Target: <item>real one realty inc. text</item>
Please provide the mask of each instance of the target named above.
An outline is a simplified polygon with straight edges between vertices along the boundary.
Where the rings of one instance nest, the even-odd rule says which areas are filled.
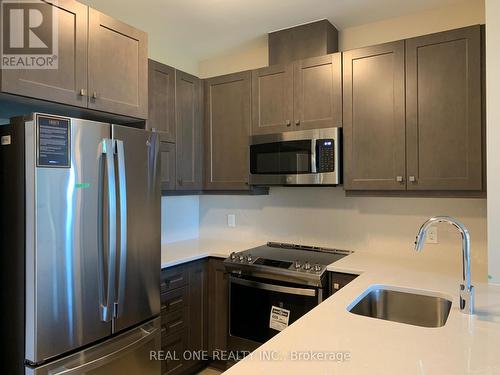
[[[158,351],[150,351],[150,360],[163,361],[175,361],[182,360],[189,361],[193,360],[200,361],[216,360],[225,361],[239,361],[248,357],[250,360],[269,361],[318,361],[345,362],[351,360],[351,353],[347,351],[293,351],[287,352],[258,350],[253,352],[247,351],[231,351],[221,350],[209,351],[203,350],[178,352],[176,351],[167,351],[162,350]]]

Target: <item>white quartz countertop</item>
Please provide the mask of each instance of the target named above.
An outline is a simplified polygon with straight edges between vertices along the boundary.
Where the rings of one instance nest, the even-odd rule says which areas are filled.
[[[245,250],[262,245],[262,241],[248,242],[243,242],[231,241],[203,238],[189,240],[176,242],[162,245],[161,258],[161,269],[208,257],[214,257],[227,258],[232,251],[236,252]]]
[[[329,270],[334,271],[361,274],[355,280],[263,345],[250,355],[225,372],[225,375],[283,374],[360,375],[364,374],[377,375],[423,375],[500,374],[500,287],[476,283],[476,315],[471,316],[461,313],[458,306],[458,293],[461,276],[440,271],[439,265],[420,262],[416,253],[404,258],[398,258],[357,252],[329,266]],[[355,315],[346,310],[363,292],[376,285],[382,285],[395,289],[445,297],[453,301],[447,323],[442,328],[426,328]],[[342,357],[344,360],[334,360],[333,356]]]

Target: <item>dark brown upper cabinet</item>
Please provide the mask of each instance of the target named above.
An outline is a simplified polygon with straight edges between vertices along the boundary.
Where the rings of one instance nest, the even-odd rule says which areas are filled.
[[[406,40],[406,109],[408,190],[482,190],[483,186],[481,83],[481,33],[480,26],[474,26]]]
[[[149,106],[149,112],[148,119],[146,123],[146,128],[159,132],[161,140],[167,142],[176,142],[175,109],[175,69],[171,67],[149,59],[148,64],[149,96],[148,100]]]
[[[56,7],[49,0],[45,6],[54,7],[58,22],[58,69],[45,69],[41,70],[33,69],[11,69],[3,70],[1,76],[1,88],[3,92],[35,98],[81,107],[87,107],[87,43],[88,7],[73,0],[59,0]]]
[[[404,92],[405,88],[404,77],[405,65],[404,58],[404,40],[381,45],[348,51],[343,54],[343,67],[344,71],[343,88],[344,178],[344,186],[346,190],[405,190],[406,165],[405,160],[405,111]]]
[[[248,190],[249,162],[248,156],[249,138],[251,119],[251,72],[247,71],[206,79],[205,84],[205,169],[204,188],[208,190]]]
[[[276,65],[259,69],[252,72],[252,134],[260,134],[277,133],[292,130],[293,108],[293,65],[290,64],[286,65]]]
[[[385,190],[479,192],[484,190],[483,128],[482,111],[481,26],[474,26],[346,52],[344,52],[344,185],[346,190]]]
[[[202,88],[201,79],[155,61],[149,59],[149,117],[146,123],[147,128],[159,132],[162,143],[169,144],[169,154],[165,154],[164,158],[168,159],[168,173],[164,169],[165,179],[162,190],[167,191],[183,190],[198,191],[202,189],[203,181],[202,171],[203,164],[202,155],[203,151],[202,142],[203,137],[202,108]]]
[[[338,31],[327,19],[321,20],[269,33],[268,38],[269,65],[286,64],[294,61],[311,57],[321,56],[338,52]]]
[[[294,124],[295,130],[302,130],[342,126],[342,81],[341,76],[342,72],[341,59],[341,53],[334,54],[301,60],[294,63]]]
[[[341,53],[334,54],[297,61],[292,64],[284,65],[277,65],[259,69],[252,72],[252,135],[278,133],[288,131],[313,129],[342,126],[342,104]]]
[[[139,118],[147,118],[148,106],[148,81],[147,76],[148,72],[147,47],[148,42],[146,33],[114,19],[89,7],[89,38],[88,49],[89,59],[88,80],[89,108]]]
[[[84,108],[88,108],[113,114],[142,119],[147,118],[147,34],[101,13],[74,0],[59,0],[55,6],[50,0],[43,3],[54,8],[58,22],[58,32],[57,69],[29,70],[2,70],[1,91],[7,93]]]
[[[166,191],[175,190],[176,184],[176,147],[175,143],[164,142],[160,142],[160,151],[161,173],[161,190]]]
[[[202,176],[202,166],[203,162],[202,157],[202,92],[201,81],[196,77],[186,73],[176,70],[176,77],[175,91],[176,99],[175,109],[176,119],[176,156],[177,170],[176,190],[201,190],[203,185]]]

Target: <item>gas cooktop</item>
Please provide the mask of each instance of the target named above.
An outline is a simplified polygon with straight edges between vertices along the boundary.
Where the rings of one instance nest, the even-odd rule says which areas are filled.
[[[311,285],[318,285],[326,271],[327,266],[352,253],[352,251],[283,243],[268,242],[266,245],[235,253],[234,251],[224,262],[227,270],[234,274],[243,274],[251,276],[276,279],[284,281],[305,283]]]

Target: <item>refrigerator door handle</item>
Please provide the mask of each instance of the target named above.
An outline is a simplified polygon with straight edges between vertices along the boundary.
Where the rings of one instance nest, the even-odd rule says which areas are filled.
[[[107,235],[108,239],[107,274],[107,282],[105,287],[104,284],[105,277],[102,274],[99,278],[100,282],[100,313],[101,321],[106,322],[111,321],[114,308],[115,294],[115,283],[116,277],[115,273],[116,267],[116,196],[115,173],[114,153],[113,140],[104,138],[101,145],[104,158],[104,169],[107,175],[108,199],[108,231]],[[101,273],[104,273],[105,263],[105,259],[103,245],[103,236],[101,235],[100,241],[99,261]],[[105,223],[99,218],[100,228],[99,228],[101,234]]]
[[[129,344],[104,356],[94,360],[78,366],[69,369],[65,369],[61,371],[50,373],[53,375],[72,375],[85,374],[94,369],[102,367],[109,363],[114,361],[126,353],[132,351],[141,346],[146,342],[150,341],[152,337],[156,335],[159,330],[158,328],[153,328],[149,331],[141,328],[143,336]]]
[[[120,251],[118,296],[117,305],[115,309],[116,316],[120,316],[122,307],[123,307],[125,297],[126,277],[127,251],[127,197],[126,178],[125,157],[123,140],[116,140],[116,152],[118,160],[118,174],[119,196],[120,222]]]
[[[148,150],[148,172],[149,176],[148,177],[149,191],[154,191],[155,183],[157,176],[157,170],[158,170],[157,166],[159,153],[159,140],[158,133],[152,131],[150,138],[147,142]]]

